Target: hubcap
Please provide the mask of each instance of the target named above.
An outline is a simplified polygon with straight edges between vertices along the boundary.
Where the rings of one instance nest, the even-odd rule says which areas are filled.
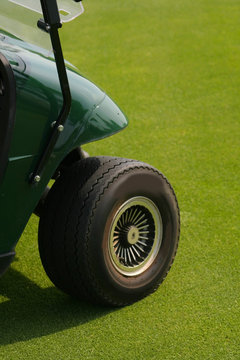
[[[138,196],[140,197],[134,197],[128,200],[119,207],[112,221],[108,241],[108,249],[111,261],[117,271],[124,275],[131,276],[139,275],[149,268],[155,259],[159,251],[162,240],[162,219],[159,211],[156,205],[148,198]]]
[[[127,240],[129,245],[133,245],[137,243],[139,239],[139,231],[137,227],[135,226],[131,226],[128,232],[127,236]]]

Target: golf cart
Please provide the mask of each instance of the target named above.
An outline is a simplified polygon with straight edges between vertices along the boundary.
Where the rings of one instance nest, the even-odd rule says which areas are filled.
[[[167,179],[156,169],[149,165],[138,161],[121,158],[97,156],[91,157],[82,150],[81,145],[115,134],[127,126],[128,120],[116,104],[100,89],[81,75],[75,67],[64,60],[58,32],[64,23],[74,19],[83,13],[82,1],[66,0],[1,0],[0,7],[0,220],[0,276],[5,272],[15,255],[15,247],[32,213],[36,213],[40,217],[38,238],[41,261],[48,276],[55,285],[67,294],[101,304],[116,306],[128,305],[155,291],[167,275],[176,254],[180,229],[178,204],[173,190]],[[52,178],[54,182],[50,189],[48,185]]]

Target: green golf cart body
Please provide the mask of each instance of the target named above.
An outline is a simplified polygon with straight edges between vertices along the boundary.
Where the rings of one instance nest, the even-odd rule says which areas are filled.
[[[167,274],[176,253],[179,234],[179,213],[175,195],[170,185],[162,174],[148,165],[131,160],[110,158],[86,157],[81,148],[83,144],[104,138],[118,132],[127,126],[128,120],[116,104],[99,88],[81,75],[73,65],[57,59],[56,54],[59,50],[51,52],[30,39],[31,34],[24,29],[23,36],[19,27],[21,16],[29,18],[34,13],[36,38],[49,37],[50,33],[54,50],[53,40],[62,24],[59,20],[58,6],[68,21],[83,12],[76,9],[81,3],[68,0],[39,0],[1,0],[0,11],[0,259],[0,275],[4,273],[13,259],[16,245],[32,213],[42,204],[40,215],[39,248],[42,261],[47,274],[57,287],[71,295],[79,297],[83,296],[97,302],[119,306],[131,303],[154,291]],[[85,234],[84,241],[75,239],[71,249],[79,242],[79,248],[88,257],[83,263],[93,263],[92,270],[87,265],[76,267],[78,259],[69,260],[61,253],[57,258],[64,258],[63,263],[58,263],[53,247],[62,248],[54,239],[60,239],[62,233],[75,232],[79,226]],[[79,204],[84,197],[84,206],[69,204],[68,213],[58,213],[59,225],[49,233],[49,224],[55,222],[52,208],[56,205],[56,214],[61,206],[57,203],[60,196],[67,199],[79,197]],[[64,87],[68,80],[71,96],[69,108],[62,122],[58,121],[64,111]],[[57,234],[66,218],[73,217],[81,209],[82,221],[78,213],[78,223],[65,226],[61,234]],[[47,186],[51,179],[56,179],[53,189],[49,190]],[[64,248],[72,241],[64,236]],[[101,195],[109,192],[106,200],[101,200]],[[84,278],[92,271],[89,279],[84,285]],[[87,240],[92,230],[94,240]],[[87,255],[86,246],[92,251],[92,255]],[[102,225],[99,229],[101,221],[93,220],[102,216]],[[88,199],[95,191],[94,200]],[[42,17],[40,21],[38,28],[35,22]],[[84,230],[89,218],[90,225]],[[99,235],[99,244],[94,242]],[[116,236],[116,228],[121,234]],[[94,208],[97,214],[93,218]],[[102,268],[102,275],[97,279]],[[51,33],[53,27],[55,36]],[[138,221],[143,218],[143,224]],[[109,235],[105,236],[107,228]],[[99,261],[99,267],[94,268]]]

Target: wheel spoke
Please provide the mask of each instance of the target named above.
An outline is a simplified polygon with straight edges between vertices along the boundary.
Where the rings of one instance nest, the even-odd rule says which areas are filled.
[[[119,221],[119,223],[121,227],[120,230],[123,226],[121,217],[120,216]]]
[[[138,229],[140,224],[141,225],[147,222],[147,219],[145,219],[140,223],[138,223]]]
[[[151,232],[149,231],[139,231],[140,234],[149,234]]]
[[[144,252],[144,250],[138,243],[134,245],[137,247],[141,252]]]
[[[136,223],[135,221],[135,226],[137,226],[140,220],[144,217],[145,217],[145,214],[143,214],[137,221]]]
[[[133,213],[133,208],[130,208],[128,220],[129,223],[131,221],[132,211]]]
[[[139,240],[138,243],[139,244],[143,245],[145,247],[149,246],[145,243]]]
[[[149,228],[150,225],[148,224],[144,225],[139,227],[140,224],[138,224],[138,228],[139,230]],[[146,219],[145,222],[147,221]]]
[[[127,210],[125,216],[125,224],[127,224],[128,223],[129,211],[130,210]]]
[[[136,258],[133,252],[132,248],[129,249],[132,256],[135,262],[136,262]]]
[[[124,259],[126,265],[127,263],[127,256],[126,249],[124,249]]]
[[[124,248],[122,248],[121,251],[121,258],[123,262],[124,260]]]
[[[134,245],[133,244],[132,249],[136,254],[139,258],[141,257],[139,253],[136,248],[136,245]]]
[[[113,246],[115,249],[121,244],[118,243],[120,242],[116,242]],[[116,251],[117,250],[115,250],[115,251]]]
[[[129,261],[130,266],[132,263],[131,254],[130,253],[130,249],[127,249],[127,253]]]
[[[115,251],[117,256],[118,254],[119,256],[119,253],[121,249],[121,247],[119,243]]]
[[[132,222],[134,225],[136,221],[141,214],[142,212],[137,209],[136,208],[137,213],[136,214],[132,220]]]
[[[135,217],[135,213],[137,212],[137,207],[133,212],[133,213],[130,219],[128,220],[131,222],[133,222],[133,218]]]
[[[144,236],[139,236],[139,238],[145,240],[149,240],[149,238]]]

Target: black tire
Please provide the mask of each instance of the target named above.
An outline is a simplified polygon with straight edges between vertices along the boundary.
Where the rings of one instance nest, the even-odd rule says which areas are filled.
[[[68,294],[87,299],[93,302],[117,306],[128,305],[140,299],[153,292],[165,278],[173,262],[177,249],[180,229],[179,210],[175,194],[167,179],[157,170],[147,164],[134,160],[106,157],[98,157],[85,159],[75,164],[57,179],[46,200],[44,211],[39,224],[39,249],[42,262],[46,272],[54,284]]]

